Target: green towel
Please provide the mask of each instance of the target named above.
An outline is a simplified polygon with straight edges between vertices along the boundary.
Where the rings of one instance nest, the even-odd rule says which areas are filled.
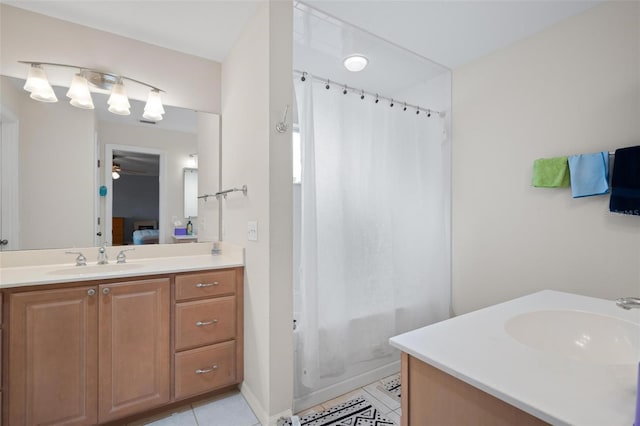
[[[532,185],[535,187],[548,187],[553,188],[570,186],[570,176],[568,163],[568,159],[565,155],[564,157],[559,157],[544,159],[538,159],[534,161]]]

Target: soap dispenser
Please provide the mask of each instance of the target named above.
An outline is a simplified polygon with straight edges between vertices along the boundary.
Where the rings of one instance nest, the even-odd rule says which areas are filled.
[[[187,230],[187,235],[192,235],[193,233],[193,225],[190,219],[189,217],[189,219],[186,226]]]

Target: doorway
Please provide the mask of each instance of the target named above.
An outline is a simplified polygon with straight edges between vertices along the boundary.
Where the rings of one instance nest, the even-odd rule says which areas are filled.
[[[143,147],[106,144],[105,149],[105,181],[107,190],[105,212],[105,226],[104,245],[156,244],[164,242],[164,231],[165,219],[163,211],[165,188],[165,151]]]

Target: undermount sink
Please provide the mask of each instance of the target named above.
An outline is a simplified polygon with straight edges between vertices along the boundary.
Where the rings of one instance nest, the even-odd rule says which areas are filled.
[[[86,275],[104,273],[127,272],[133,269],[137,269],[143,265],[139,264],[123,263],[119,264],[115,263],[115,264],[78,266],[62,269],[58,269],[48,272],[48,274],[55,275]]]
[[[505,329],[510,336],[519,342],[534,349],[549,353],[556,354],[576,360],[600,364],[637,364],[640,359],[640,325],[617,318],[581,311],[560,310],[547,310],[530,312],[518,315],[508,320],[505,325]]]

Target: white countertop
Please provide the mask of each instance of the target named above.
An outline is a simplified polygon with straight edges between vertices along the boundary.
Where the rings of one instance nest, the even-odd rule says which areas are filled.
[[[573,360],[562,356],[533,349],[518,342],[505,331],[505,321],[517,315],[528,312],[544,310],[577,310],[613,317],[640,324],[640,310],[624,311],[612,301],[547,290],[463,315],[391,338],[391,345],[453,376],[551,424],[558,425],[631,426],[634,420],[638,364],[609,365]]]
[[[116,255],[122,249],[133,247],[106,247],[109,260],[109,265],[96,265],[97,248],[72,249],[72,251],[82,251],[87,258],[87,266],[75,266],[75,256],[64,254],[65,250],[41,250],[0,253],[0,289],[7,288],[80,281],[108,279],[183,272],[244,266],[244,250],[239,247],[221,243],[222,255],[211,255],[211,243],[194,243],[192,244],[179,244],[135,246],[135,251],[126,252],[128,262],[124,265],[116,265]]]

